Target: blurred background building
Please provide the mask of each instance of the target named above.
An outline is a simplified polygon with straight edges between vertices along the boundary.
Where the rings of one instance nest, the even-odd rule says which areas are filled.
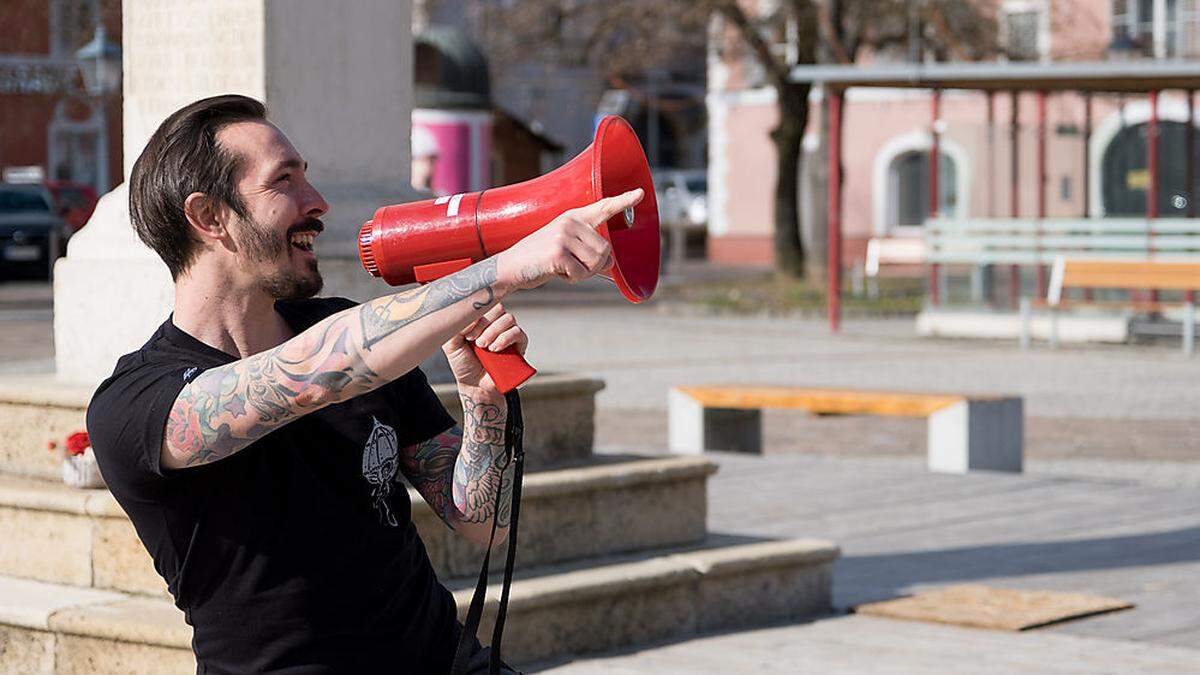
[[[121,33],[121,0],[7,0],[0,4],[0,25],[5,27],[0,46],[0,163],[9,178],[28,178],[41,174],[46,180],[82,182],[102,194],[119,182],[122,174],[122,102],[119,90],[99,95],[90,91],[80,72],[79,52],[94,40],[101,26],[108,49],[119,46]]]
[[[945,3],[909,2],[916,25],[900,23],[897,39],[887,47],[863,50],[854,62],[864,69],[888,64],[967,61],[1006,63],[1122,62],[1139,61],[1175,63],[1200,57],[1200,18],[1195,0],[976,0],[972,29],[991,32],[992,52],[955,44],[954,38],[938,35],[937,18],[953,22]],[[930,109],[933,93],[918,89],[852,88],[845,99],[843,131],[843,265],[861,269],[871,238],[920,238],[929,210]],[[768,132],[779,121],[775,90],[746,50],[725,49],[726,41],[714,40],[709,51],[710,183],[709,257],[716,263],[770,266],[775,261],[772,249],[774,167],[761,158],[774,152]],[[1049,95],[1045,120],[1047,126],[1046,217],[1145,216],[1148,180],[1146,141],[1152,106],[1144,95],[1093,94],[1089,121],[1082,94]],[[940,144],[938,171],[940,216],[953,218],[1036,215],[1036,150],[1038,126],[1035,92],[985,94],[978,91],[943,91],[937,124]],[[1158,216],[1183,217],[1190,213],[1185,135],[1190,115],[1186,92],[1165,90],[1157,102],[1161,148]],[[821,89],[814,86],[804,144],[800,194],[807,239],[819,241],[825,213]],[[776,3],[742,2],[747,11],[769,11]],[[790,48],[786,34],[773,44],[780,51]],[[1009,167],[1015,163],[1019,182],[1009,181]],[[729,30],[718,16],[718,35]]]

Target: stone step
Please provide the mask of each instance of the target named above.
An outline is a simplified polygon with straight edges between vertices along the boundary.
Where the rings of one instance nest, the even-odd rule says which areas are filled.
[[[504,642],[504,659],[518,665],[570,655],[636,645],[705,632],[730,630],[809,617],[830,611],[831,569],[839,550],[830,542],[811,540],[767,541],[731,544],[715,540],[708,545],[635,560],[617,558],[589,562],[590,567],[530,569],[513,582]],[[190,628],[184,623],[182,613],[164,599],[0,577],[0,672],[111,673],[195,673],[190,648]],[[490,642],[491,618],[499,594],[498,579],[490,590],[480,640]],[[463,617],[471,590],[463,587],[454,592]]]
[[[518,565],[528,567],[621,552],[702,541],[706,531],[706,483],[716,467],[711,461],[699,458],[644,458],[533,472],[525,475]],[[0,574],[71,585],[145,594],[165,594],[165,587],[127,517],[107,490],[80,490],[49,481],[0,475],[0,570]],[[484,549],[453,534],[411,489],[414,520],[441,579],[477,574]],[[494,565],[502,565],[503,554],[494,556]]]
[[[62,442],[70,433],[85,429],[85,411],[95,386],[61,382],[50,375],[0,376],[0,427],[5,433],[0,436],[0,472],[56,480],[60,474],[60,466],[54,455],[46,450],[49,441]],[[538,374],[521,388],[523,414],[525,421],[525,446],[527,467],[534,469],[584,460],[591,456],[594,431],[595,394],[604,387],[603,381],[574,374]],[[451,415],[461,418],[461,406],[455,385],[440,384],[432,386]]]

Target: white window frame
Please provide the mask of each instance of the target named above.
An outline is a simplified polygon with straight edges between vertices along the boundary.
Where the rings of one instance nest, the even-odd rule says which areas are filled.
[[[1050,13],[1048,0],[1004,0],[1000,7],[1000,17],[999,26],[1001,43],[1007,47],[1009,38],[1007,16],[1011,14],[1029,13],[1034,12],[1038,14],[1037,44],[1036,49],[1038,62],[1046,62],[1050,61],[1051,47]]]

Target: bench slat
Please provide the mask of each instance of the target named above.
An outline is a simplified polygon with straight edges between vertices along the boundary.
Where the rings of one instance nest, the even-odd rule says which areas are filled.
[[[1132,262],[1073,260],[1068,259],[1064,264],[1062,286],[1067,287],[1123,288],[1173,290],[1190,290],[1200,288],[1200,263],[1164,262]]]
[[[801,409],[820,414],[866,414],[911,417],[926,417],[936,411],[965,400],[963,396],[852,390],[779,387],[708,386],[704,387],[678,387],[678,390],[690,396],[703,406],[708,408],[759,409],[766,408]]]

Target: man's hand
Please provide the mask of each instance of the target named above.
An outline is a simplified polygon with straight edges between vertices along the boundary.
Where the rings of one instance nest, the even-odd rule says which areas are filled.
[[[468,326],[461,332],[443,344],[443,350],[449,362],[456,381],[461,386],[481,388],[490,392],[497,392],[494,384],[472,348],[472,344],[496,353],[514,345],[523,356],[528,344],[528,337],[513,315],[498,303],[482,317]]]
[[[584,280],[610,268],[612,264],[610,243],[595,230],[607,220],[640,202],[644,193],[640,188],[616,196],[603,199],[583,207],[566,211],[557,218],[497,256],[499,281],[512,289],[532,289],[555,277],[562,278],[574,283]]]

